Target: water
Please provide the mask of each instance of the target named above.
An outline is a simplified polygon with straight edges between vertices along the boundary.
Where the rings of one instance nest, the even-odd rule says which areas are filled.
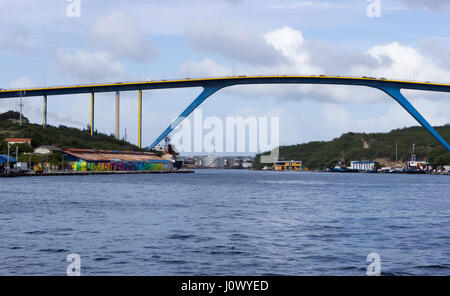
[[[81,275],[366,275],[366,257],[370,252],[380,253],[382,275],[450,275],[450,178],[446,176],[415,175],[350,174],[265,172],[204,170],[194,174],[79,176],[0,179],[0,275],[65,275],[67,265],[66,256],[71,253],[81,254]]]

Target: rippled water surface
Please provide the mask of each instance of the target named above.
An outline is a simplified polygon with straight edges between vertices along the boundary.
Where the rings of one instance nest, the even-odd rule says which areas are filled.
[[[204,170],[194,174],[82,176],[0,179],[0,275],[65,275],[67,265],[66,256],[71,253],[81,254],[81,275],[366,275],[366,256],[372,252],[380,253],[382,275],[450,275],[450,176],[359,174],[292,173]]]

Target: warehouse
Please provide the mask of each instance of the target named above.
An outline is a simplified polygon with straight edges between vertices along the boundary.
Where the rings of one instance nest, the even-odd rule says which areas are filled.
[[[98,150],[84,149],[62,149],[65,161],[71,162],[72,164],[73,171],[133,171],[156,170],[168,170],[172,169],[172,162],[164,159],[152,153],[145,152],[123,151]]]

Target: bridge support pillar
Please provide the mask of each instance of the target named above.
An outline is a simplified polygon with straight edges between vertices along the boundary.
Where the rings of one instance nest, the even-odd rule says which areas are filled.
[[[94,103],[95,98],[94,93],[93,91],[91,94],[91,118],[90,133],[92,137],[94,134],[94,109],[95,101]]]
[[[430,134],[442,145],[450,152],[450,146],[442,136],[428,123],[425,119],[403,95],[399,88],[387,87],[378,87],[383,91],[393,98],[412,116],[424,127],[425,127]]]
[[[183,111],[175,121],[173,121],[171,125],[147,148],[148,151],[152,149],[168,135],[192,112],[203,102],[209,97],[215,93],[222,88],[227,86],[225,84],[220,86],[205,86],[203,90],[197,98]]]
[[[115,112],[115,137],[118,141],[120,138],[120,93],[118,90],[116,93]]]
[[[138,118],[139,123],[138,134],[139,132],[138,139],[138,145],[141,150],[142,146],[142,90],[139,90],[139,120]]]
[[[47,126],[47,95],[44,95],[43,100],[43,128],[46,128]]]

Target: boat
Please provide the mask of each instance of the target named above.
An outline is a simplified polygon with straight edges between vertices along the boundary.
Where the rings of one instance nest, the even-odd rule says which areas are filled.
[[[350,173],[356,173],[360,172],[356,169],[353,169],[349,168],[343,163],[340,160],[337,165],[334,167],[327,168],[327,171],[329,172],[333,172]]]
[[[406,167],[404,168],[404,172],[408,174],[426,174],[428,170],[429,163],[424,161],[419,161],[417,160],[417,156],[415,153],[415,144],[413,144],[412,148],[412,152],[410,156],[409,160],[406,164]]]
[[[327,168],[327,171],[330,172],[349,173],[356,173],[360,172],[356,169],[348,168],[345,163],[344,158],[344,152],[342,152],[342,157],[340,161],[338,161],[338,164],[334,167]]]
[[[181,169],[183,165],[183,161],[177,160],[177,155],[179,155],[179,153],[171,142],[169,137],[166,137],[165,140],[164,151],[162,157],[164,159],[168,160],[172,162],[172,167],[177,170]]]

